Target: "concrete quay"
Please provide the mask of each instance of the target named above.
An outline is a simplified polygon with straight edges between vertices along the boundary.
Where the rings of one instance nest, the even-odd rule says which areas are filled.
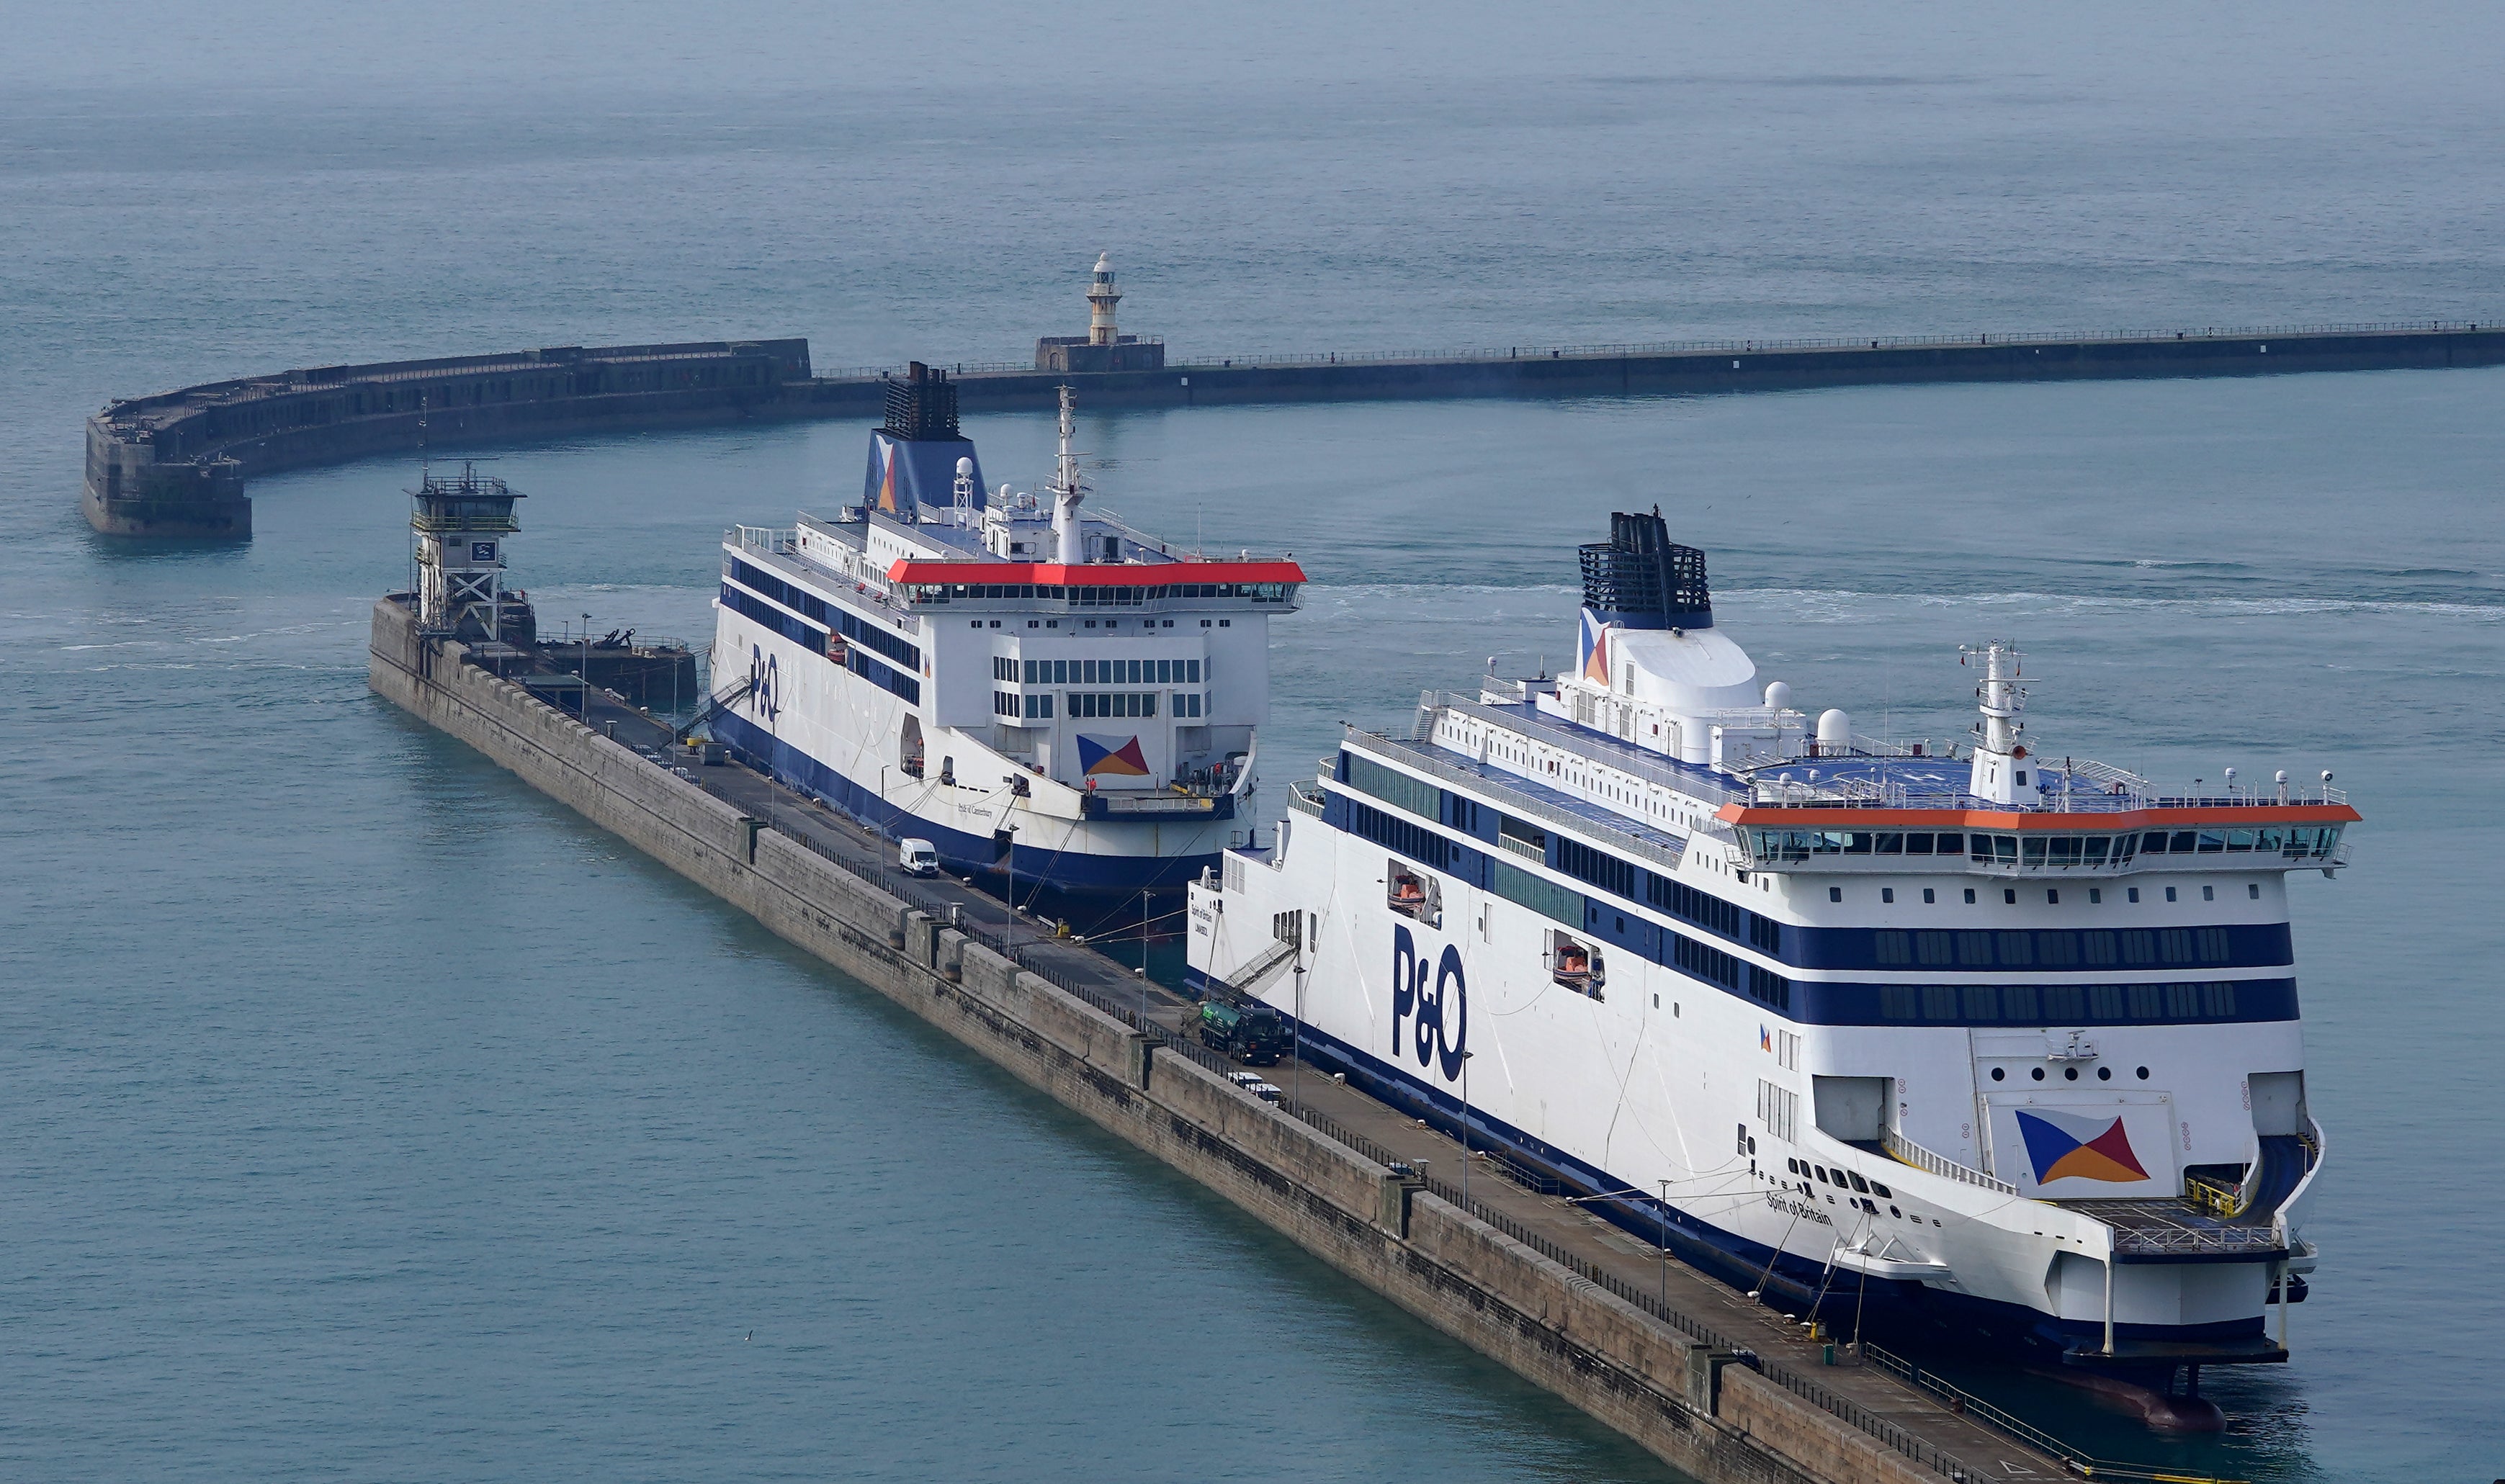
[[[783,338],[606,347],[551,347],[510,354],[297,370],[114,402],[88,422],[83,508],[92,526],[111,535],[236,539],[251,533],[247,480],[268,473],[428,447],[468,449],[535,440],[757,420],[877,419],[894,368],[814,374],[806,339]],[[2505,331],[2494,323],[2430,322],[2078,336],[1996,336],[1695,341],[1642,345],[1530,347],[1402,355],[1212,358],[1147,369],[1052,371],[998,365],[950,368],[965,411],[1047,408],[1067,382],[1089,407],[1161,407],[1283,402],[1711,395],[1885,384],[2220,376],[2505,365]]]
[[[586,723],[544,704],[526,687],[470,664],[463,645],[421,637],[403,594],[374,606],[369,657],[370,688],[1085,1117],[1211,1188],[1337,1270],[1565,1399],[1705,1484],[2051,1477],[2066,1471],[2058,1458],[1985,1428],[1876,1365],[1834,1365],[1786,1320],[1575,1208],[1473,1167],[1466,1212],[1454,1184],[1463,1157],[1450,1140],[1323,1077],[1274,1068],[1290,1106],[1268,1103],[1226,1080],[1219,1058],[1179,1038],[1186,1006],[1087,947],[1004,927],[999,903],[951,882],[905,882],[886,869],[882,841],[744,767],[658,767],[633,749],[667,742],[668,727],[595,692]]]

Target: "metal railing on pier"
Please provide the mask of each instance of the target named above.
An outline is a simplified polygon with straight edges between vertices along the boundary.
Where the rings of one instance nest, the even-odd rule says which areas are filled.
[[[1385,351],[1267,352],[1171,362],[1163,370],[1179,373],[1244,369],[1449,363],[1503,363],[1692,355],[1742,355],[1796,351],[1937,349],[2090,343],[2218,342],[2334,336],[2462,334],[2501,328],[2494,322],[2433,319],[2429,320],[2164,329],[2122,329],[1845,336],[1713,337],[1635,342],[1590,342]],[[815,370],[814,379],[834,381],[890,379],[907,372],[901,364]],[[953,374],[1041,374],[1031,361],[952,362],[943,368]]]
[[[1703,1346],[1741,1356],[1766,1378],[1940,1476],[1964,1484],[1989,1475],[1885,1418],[1758,1353],[1522,1223],[1503,1211],[1474,1199],[1465,1200],[1457,1184],[1420,1174],[1422,1186],[1456,1208]],[[706,790],[744,811],[759,808],[766,825],[822,857],[1030,970],[1045,972],[1037,961],[1045,942],[1011,943],[953,909],[959,905],[925,896],[875,866],[856,862],[820,843],[806,817],[775,805],[736,799],[708,785]],[[1237,1070],[1224,1056],[1154,1020],[1143,996],[1120,995],[1083,982],[1055,978],[1054,986],[1146,1036],[1164,1054],[1180,1054],[1220,1077]],[[1294,1117],[1379,1167],[1414,1169],[1402,1156],[1290,1095],[1273,1105],[1282,1115]],[[1724,1461],[1755,1476],[1761,1484],[1817,1484],[1812,1477],[1764,1453],[1754,1451]],[[2075,1451],[2034,1443],[2059,1457]],[[2116,1478],[2158,1478],[2113,1472]]]
[[[1862,1356],[1915,1388],[1947,1401],[1959,1414],[2061,1460],[2083,1478],[2141,1481],[2145,1484],[2243,1484],[2239,1481],[2173,1468],[2118,1463],[2098,1459],[1907,1360],[1866,1342],[1861,1345]]]

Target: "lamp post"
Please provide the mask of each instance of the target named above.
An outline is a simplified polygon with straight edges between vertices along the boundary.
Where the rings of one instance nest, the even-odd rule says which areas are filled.
[[[582,661],[580,678],[582,682],[579,697],[580,720],[588,725],[588,653],[590,646],[588,632],[590,618],[587,612],[582,615],[582,628],[581,636],[582,650]]]
[[[1302,961],[1301,949],[1296,967],[1293,1010],[1291,1021],[1291,1096],[1301,1107],[1301,1024],[1306,1011],[1305,995],[1308,970]],[[1299,934],[1301,939],[1302,930],[1300,923]]]
[[[1661,1226],[1660,1264],[1661,1305],[1667,1312],[1667,1218],[1669,1178],[1662,1178],[1659,1182],[1661,1189],[1661,1203],[1659,1212]]]
[[[1470,1166],[1470,1151],[1468,1079],[1469,1062],[1474,1053],[1465,1049],[1461,1054],[1462,1113],[1461,1129],[1463,1146],[1461,1185],[1464,1212],[1468,1215],[1472,1211],[1468,1193],[1468,1178]]]
[[[883,842],[889,839],[887,798],[887,782],[888,766],[883,764],[879,771],[879,798],[881,806],[876,824],[877,830]]]
[[[1016,908],[1015,900],[1014,850],[1017,826],[1013,823],[1006,826],[1005,831],[1009,836],[1005,858],[1007,885],[1005,921],[1005,947],[1013,951]]]

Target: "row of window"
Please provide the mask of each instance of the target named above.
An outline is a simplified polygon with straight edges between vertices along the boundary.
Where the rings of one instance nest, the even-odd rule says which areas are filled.
[[[1560,837],[1556,843],[1555,866],[1562,872],[1630,901],[1635,900],[1638,869],[1633,864],[1568,837]]]
[[[724,606],[794,643],[822,654],[827,652],[828,638],[825,631],[814,627],[749,593],[724,583],[720,596]]]
[[[2036,967],[2053,968],[2206,964],[2226,964],[2233,958],[2233,937],[2226,927],[2113,930],[1919,931],[1877,930],[1873,935],[1873,958],[1880,967]]]
[[[1979,1024],[2061,1025],[2099,1022],[2150,1022],[2237,1019],[2239,983],[2225,982],[2063,985],[1880,985],[1879,1007],[1883,1021]]]
[[[1779,1011],[1788,1013],[1791,1004],[1791,982],[1787,977],[1678,934],[1668,934],[1672,941],[1673,965],[1691,975],[1746,995]]]
[[[1030,685],[1199,685],[1203,679],[1201,659],[1097,658],[1076,659],[1019,659],[996,657],[996,680]]]
[[[1297,583],[1176,583],[1149,585],[1083,585],[1013,583],[905,584],[900,591],[907,601],[919,604],[943,604],[955,599],[1035,599],[1066,601],[1075,606],[1138,606],[1147,602],[1175,599],[1247,599],[1255,603],[1273,604],[1290,601]]]
[[[1424,818],[1440,820],[1439,804],[1444,792],[1433,785],[1352,753],[1344,753],[1346,781],[1350,787]]]
[[[910,704],[919,705],[921,698],[921,682],[918,678],[890,667],[871,657],[861,649],[847,649],[844,660],[845,667],[851,672],[877,685]]]
[[[1158,713],[1158,692],[1091,692],[1074,691],[1067,694],[1068,716],[1075,719],[1118,718],[1132,719],[1155,717]]]
[[[1553,836],[1543,826],[1498,812],[1495,844],[1555,866],[1560,871],[1631,902],[1640,901],[1677,918],[1778,956],[1782,952],[1782,925],[1695,887],[1641,868],[1632,863],[1564,835]],[[1477,803],[1352,752],[1344,752],[1346,781],[1350,786],[1423,818],[1436,819],[1483,839]]]
[[[1440,866],[1445,864],[1444,842],[1426,828],[1349,799],[1347,829],[1363,838],[1417,860]]]
[[[2000,834],[1978,832],[1916,832],[1847,830],[1751,830],[1756,858],[1765,863],[1800,863],[1820,855],[1907,856],[1965,856],[1971,863],[2032,868],[2090,867],[2127,865],[2138,855],[2268,854],[2290,860],[2328,859],[2336,852],[2342,829],[2331,827],[2270,827],[2081,835]]]
[[[797,612],[829,630],[842,634],[849,641],[866,646],[918,675],[922,664],[918,647],[876,623],[862,618],[741,559],[729,558],[729,575],[740,583],[788,609]]]

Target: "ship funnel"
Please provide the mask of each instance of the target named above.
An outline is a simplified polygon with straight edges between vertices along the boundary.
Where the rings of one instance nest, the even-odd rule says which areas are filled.
[[[957,388],[945,372],[917,362],[910,365],[905,377],[885,384],[885,421],[872,433],[862,505],[908,522],[919,520],[922,506],[944,510],[957,503],[959,477],[970,477],[973,488],[981,488],[979,467],[965,471],[961,466],[972,461],[972,444],[959,429]]]
[[[1711,628],[1713,622],[1704,551],[1669,541],[1666,523],[1657,507],[1649,513],[1612,512],[1610,541],[1578,547],[1583,582],[1583,606],[1599,628],[1615,625],[1631,629]]]

